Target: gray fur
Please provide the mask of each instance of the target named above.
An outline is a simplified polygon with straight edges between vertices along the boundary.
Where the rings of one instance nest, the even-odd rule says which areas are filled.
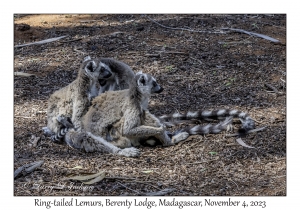
[[[228,126],[231,126],[232,120],[233,119],[232,117],[228,117],[223,121],[218,124],[214,125],[210,124],[203,126],[197,125],[195,126],[182,129],[181,131],[186,132],[190,134],[207,134],[211,133],[216,134],[228,129]]]
[[[112,58],[99,58],[100,62],[104,64],[110,70],[112,74],[109,78],[101,79],[99,80],[100,84],[100,86],[99,95],[107,91],[111,91],[128,89],[130,85],[130,83],[134,77],[135,75],[133,71],[126,63],[119,61],[116,60]]]
[[[81,126],[81,118],[87,111],[92,99],[98,95],[98,91],[100,87],[99,78],[103,78],[108,76],[111,74],[108,70],[101,71],[101,69],[94,60],[89,59],[85,59],[80,68],[76,79],[71,83],[67,86],[56,91],[52,94],[48,100],[47,119],[47,127],[42,128],[47,135],[51,135],[60,134],[52,137],[53,141],[59,141],[59,139],[63,133],[60,130],[65,128],[60,124],[56,117],[63,116],[70,119],[72,123],[76,128]]]
[[[191,111],[182,114],[178,113],[172,114],[159,117],[162,123],[166,124],[168,126],[172,126],[181,122],[182,121],[195,119],[200,120],[207,120],[209,121],[213,119],[225,119],[225,121],[217,125],[200,126],[198,125],[192,128],[187,129],[186,132],[193,134],[206,134],[207,132],[212,133],[216,133],[220,132],[228,126],[231,122],[233,120],[227,117],[234,117],[239,118],[242,123],[242,127],[240,130],[240,134],[247,134],[248,131],[255,128],[255,122],[247,113],[236,110],[221,109],[217,110],[210,111],[206,110],[193,112]]]
[[[111,153],[119,155],[135,157],[139,155],[139,151],[134,147],[139,145],[143,139],[148,137],[153,136],[160,140],[164,146],[172,145],[188,137],[187,133],[181,135],[177,135],[172,139],[168,136],[164,126],[157,118],[148,111],[146,103],[149,100],[151,93],[159,93],[163,90],[157,83],[151,75],[140,73],[139,72],[131,82],[130,89],[118,91],[109,91],[102,94],[94,99],[92,105],[82,119],[82,125],[80,130],[70,129],[64,138],[67,144],[74,148],[81,149],[87,152],[91,152],[98,151]]]
[[[65,104],[66,99],[64,98],[70,96],[66,91],[68,92],[70,88],[75,90],[75,94],[68,98],[67,99],[71,101],[74,96],[81,98],[78,100],[75,99],[75,103],[71,104],[66,110],[62,111],[53,110],[55,111],[49,112],[52,118],[48,118],[48,127],[43,128],[45,133],[45,134],[52,135],[51,138],[54,142],[58,142],[62,139],[64,135],[68,130],[59,120],[55,120],[54,118],[62,116],[67,117],[71,117],[72,113],[77,113],[78,117],[73,116],[71,120],[74,124],[74,126],[78,128],[80,124],[81,117],[85,114],[93,98],[107,91],[121,90],[129,88],[129,84],[134,77],[134,73],[130,67],[126,64],[120,61],[110,58],[99,58],[93,59],[89,56],[84,58],[84,60],[81,69],[84,67],[85,73],[83,74],[90,79],[90,83],[89,87],[81,86],[81,90],[78,89],[79,79],[76,80],[67,87],[57,91],[56,95],[60,95],[55,102],[61,103]],[[56,106],[56,104],[52,103],[52,95],[49,100],[49,104],[52,106]],[[89,70],[91,69],[95,70],[92,72]],[[87,79],[83,81],[87,83]],[[83,111],[81,107],[83,107]]]

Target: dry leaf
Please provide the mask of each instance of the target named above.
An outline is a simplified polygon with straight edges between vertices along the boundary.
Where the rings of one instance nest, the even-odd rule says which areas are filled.
[[[254,148],[256,147],[249,146],[245,143],[243,142],[241,138],[236,139],[236,141],[241,145],[248,148]]]
[[[106,174],[103,170],[103,173],[101,174],[97,177],[91,180],[87,181],[81,181],[85,184],[92,184],[100,181],[104,179]]]
[[[83,182],[85,184],[91,184],[97,182],[98,182],[104,179],[106,174],[105,171],[101,171],[95,174],[80,176],[80,175],[66,178],[68,179],[77,180]]]
[[[156,192],[151,192],[145,193],[145,196],[163,196],[175,190],[176,189],[171,188],[167,188]]]

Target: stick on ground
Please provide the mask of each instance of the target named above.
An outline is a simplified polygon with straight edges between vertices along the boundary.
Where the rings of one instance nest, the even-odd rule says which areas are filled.
[[[221,28],[221,30],[229,30],[233,31],[247,34],[251,36],[254,36],[262,38],[270,41],[273,42],[277,43],[280,42],[280,41],[271,37],[261,34],[252,32],[246,31],[242,29],[228,28]]]
[[[39,45],[48,43],[56,41],[63,38],[68,37],[66,36],[62,36],[60,37],[52,38],[36,42],[26,44],[20,45],[16,45],[15,48],[19,48],[21,47],[33,45]]]

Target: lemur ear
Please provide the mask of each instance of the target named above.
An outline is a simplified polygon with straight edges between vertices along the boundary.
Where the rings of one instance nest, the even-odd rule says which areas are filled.
[[[93,61],[91,61],[87,63],[85,67],[85,71],[92,72],[94,72],[96,69],[96,63]]]
[[[90,56],[86,56],[83,61],[84,62],[91,60],[91,57]]]
[[[146,82],[144,75],[142,75],[139,79],[139,83],[140,83],[144,86]]]
[[[135,74],[137,75],[144,74],[141,72],[143,71],[140,71]]]

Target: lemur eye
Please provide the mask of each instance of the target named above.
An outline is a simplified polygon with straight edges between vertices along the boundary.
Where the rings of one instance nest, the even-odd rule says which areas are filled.
[[[101,73],[105,71],[105,68],[103,67],[101,67],[100,70]]]
[[[157,85],[157,84],[154,80],[153,82],[153,87],[156,87]]]

